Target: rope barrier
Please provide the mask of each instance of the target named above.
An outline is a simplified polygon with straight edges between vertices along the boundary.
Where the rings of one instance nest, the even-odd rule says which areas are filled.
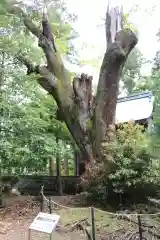
[[[73,208],[66,206],[62,205],[59,203],[55,201],[54,202],[51,198],[51,202],[55,205],[63,208],[70,209],[76,208],[75,209],[77,208],[75,207],[71,207]],[[46,198],[43,192],[43,188],[44,188],[42,185],[41,193],[43,197],[43,199],[47,201],[48,203],[49,201],[50,200]],[[82,208],[84,207],[80,208],[83,209],[89,209],[86,207]]]
[[[140,216],[160,216],[160,212],[148,214],[148,213],[141,214],[139,213],[133,213],[129,214],[123,213],[114,213],[102,210],[98,208],[95,208],[94,206],[94,210],[99,212],[107,214],[107,215],[116,216],[116,217],[121,216],[121,217],[124,216],[130,217],[133,216],[137,216],[135,217]],[[51,201],[53,204],[62,208],[69,209],[77,209],[77,207],[69,207],[61,204],[55,201],[54,202],[51,198]],[[49,202],[49,199],[46,198],[43,192],[44,186],[42,186],[41,189],[40,193],[41,193],[44,200],[48,202]],[[90,207],[82,207],[79,209],[86,210],[92,208]]]

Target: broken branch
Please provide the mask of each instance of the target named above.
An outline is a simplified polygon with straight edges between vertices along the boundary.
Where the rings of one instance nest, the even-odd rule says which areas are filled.
[[[79,77],[75,77],[73,80],[73,88],[75,95],[76,99],[75,99],[77,106],[78,104],[79,112],[79,118],[80,124],[85,134],[88,128],[88,122],[90,119],[90,113],[92,97],[92,77],[87,76],[86,74],[82,74],[80,78]]]
[[[57,81],[53,74],[49,71],[47,67],[45,66],[34,65],[31,61],[22,55],[16,55],[16,58],[27,67],[27,73],[28,75],[34,73],[42,75],[37,80],[40,85],[47,91],[51,94],[53,93],[53,92],[57,87]]]
[[[135,34],[129,29],[121,30],[122,24],[122,18],[121,20],[122,13],[113,8],[107,12],[107,16],[108,22],[106,26],[107,45],[107,49],[104,57],[100,71],[99,80],[95,102],[94,121],[95,127],[98,133],[99,134],[95,134],[96,140],[96,144],[95,148],[97,157],[102,160],[102,155],[100,150],[101,146],[101,142],[102,143],[108,139],[109,127],[115,124],[115,118],[117,98],[118,96],[119,82],[123,67],[126,61],[129,54],[134,47],[137,43],[137,38]]]
[[[106,15],[106,34],[107,48],[115,41],[116,33],[122,30],[123,26],[122,20],[123,18],[123,11],[122,7],[123,6],[114,8],[109,5],[108,6],[108,7]]]
[[[39,42],[39,45],[43,50],[46,57],[49,71],[54,74],[56,78],[61,80],[62,81],[68,81],[70,80],[70,76],[68,71],[64,66],[59,53],[57,52],[54,40],[49,23],[47,19],[46,18],[42,20],[43,32],[33,23],[23,11],[22,9],[16,6],[8,4],[7,9],[8,13],[16,15],[20,17],[22,17],[24,24],[31,33],[38,38]]]
[[[83,221],[84,222],[88,219],[86,218],[83,219],[78,221],[75,222],[77,223],[74,223],[70,229],[70,231],[72,231],[78,228],[79,228],[79,229],[84,231]]]
[[[43,30],[43,34],[48,40],[51,44],[53,48],[53,51],[56,52],[57,52],[57,51],[54,39],[52,32],[51,27],[47,18],[46,14],[44,13],[43,12],[42,26]]]
[[[156,238],[160,239],[160,234],[155,232],[155,231],[150,230],[155,227],[154,226],[148,225],[144,223],[142,223],[142,227],[141,228],[143,232],[147,231],[149,233],[153,236],[158,237]],[[121,218],[130,222],[134,222],[133,223],[138,225],[138,222],[131,219],[126,216],[125,216],[121,217]]]
[[[27,70],[27,75],[31,74],[32,73],[37,73],[37,66],[36,66],[28,59],[21,54],[16,54],[15,58],[20,62],[26,66]]]
[[[57,87],[57,81],[54,75],[48,70],[46,66],[39,66],[38,69],[39,74],[43,77],[39,78],[38,77],[38,81],[41,86],[47,91],[51,94],[53,93],[53,92]]]

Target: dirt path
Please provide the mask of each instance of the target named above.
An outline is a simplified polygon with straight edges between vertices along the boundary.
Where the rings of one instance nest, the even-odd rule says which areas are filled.
[[[28,228],[31,222],[31,220],[26,221],[25,218],[23,221],[19,221],[19,223],[15,225],[15,220],[12,222],[9,228],[4,234],[0,234],[0,240],[28,240]],[[53,239],[62,240],[75,240],[75,239],[79,240],[83,240],[85,239],[84,236],[80,236],[79,234],[73,232],[73,233],[66,234],[68,233],[62,233],[64,234],[55,231],[53,234]],[[50,237],[46,234],[35,232],[32,231],[31,234],[31,240],[33,239],[36,240],[48,240],[49,238]]]
[[[8,201],[8,207],[0,211],[0,240],[28,240],[28,229],[35,216],[38,214],[39,210],[39,204],[34,201],[34,203],[32,200],[25,197],[21,197],[21,199],[13,199]],[[84,235],[74,232],[69,232],[69,234],[65,232],[57,231],[56,230],[53,234],[53,239],[62,240],[83,240],[85,239]],[[48,240],[49,236],[46,234],[36,232],[32,231],[31,234],[31,239],[38,240]]]
[[[9,199],[7,208],[0,209],[0,240],[28,240],[28,229],[31,223],[40,211],[40,202],[30,197],[22,197],[14,199]],[[87,226],[91,226],[90,208],[86,207],[75,207],[75,201],[73,206],[70,201],[69,197],[53,197],[52,199],[58,202],[63,205],[71,207],[67,208],[63,207],[59,209],[54,209],[55,212],[60,215],[60,220],[59,225],[57,229],[53,235],[53,239],[62,240],[85,240],[86,238],[83,231]],[[138,234],[138,225],[130,220],[137,220],[132,218],[128,220],[111,215],[106,212],[98,211],[95,208],[95,216],[96,238],[97,240],[102,239],[108,240],[111,239],[116,235],[117,239],[128,234],[133,235],[136,231]],[[159,229],[160,223],[159,219],[155,219],[150,217],[147,217],[140,219],[145,222],[150,225],[149,226],[153,225],[156,233],[160,234]],[[49,236],[45,234],[34,232],[32,232],[30,240],[49,240]],[[144,233],[147,240],[153,239],[153,234],[149,234],[147,227]],[[48,206],[46,201],[45,207],[43,212],[49,212]],[[78,225],[81,221],[85,221],[86,218],[87,220],[82,226]],[[76,228],[72,228],[76,224]]]

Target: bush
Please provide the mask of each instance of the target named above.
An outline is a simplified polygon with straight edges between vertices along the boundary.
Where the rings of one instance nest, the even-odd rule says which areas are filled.
[[[119,126],[119,128],[116,132],[116,136],[114,140],[108,143],[107,142],[102,146],[104,154],[104,158],[103,162],[99,163],[95,161],[87,166],[81,182],[85,192],[87,192],[88,196],[93,201],[97,201],[103,203],[111,201],[113,202],[120,203],[130,202],[134,203],[144,201],[148,195],[153,197],[156,193],[156,188],[159,183],[158,172],[156,168],[152,166],[152,160],[148,150],[148,146],[149,142],[147,137],[142,126],[136,125],[134,123],[130,123]]]

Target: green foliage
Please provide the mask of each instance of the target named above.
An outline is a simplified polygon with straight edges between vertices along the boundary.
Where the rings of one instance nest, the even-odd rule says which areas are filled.
[[[132,95],[135,90],[136,86],[139,81],[141,77],[141,69],[143,62],[144,64],[144,59],[140,51],[136,48],[134,48],[131,53],[130,53],[123,69],[122,75],[121,77],[122,89],[126,91],[127,95]]]
[[[13,15],[7,15],[5,1],[0,1],[0,33],[1,37],[0,46],[0,68],[1,72],[0,85],[0,136],[1,140],[0,147],[0,152],[1,174],[7,174],[42,173],[48,173],[48,163],[51,155],[55,160],[58,151],[62,161],[67,154],[69,160],[69,164],[73,166],[73,159],[72,140],[66,126],[62,123],[56,120],[57,108],[56,104],[52,98],[46,94],[47,93],[36,84],[36,75],[26,76],[26,72],[24,66],[18,62],[15,56],[18,53],[22,53],[32,61],[37,64],[44,62],[44,55],[42,51],[38,46],[37,41],[34,36],[26,30],[21,19]],[[76,53],[72,42],[77,36],[76,31],[72,28],[71,24],[75,19],[75,15],[68,13],[65,4],[61,1],[56,1],[48,6],[48,16],[58,48],[63,57],[71,61],[71,54],[75,56],[72,58],[76,60]],[[35,5],[29,6],[29,2],[26,6],[21,2],[22,7],[34,23],[41,28],[42,12],[44,6],[44,1],[38,1]]]
[[[139,81],[141,78],[141,68],[142,66],[145,62],[146,61],[143,56],[139,49],[136,46],[131,52],[128,57],[126,62],[124,66],[121,78],[121,82],[120,83],[122,87],[121,86],[121,91],[125,91],[126,94],[129,95],[133,94],[135,92],[136,86]],[[126,29],[131,29],[137,36],[138,34],[138,32],[134,25],[130,22],[129,17],[130,17],[130,13],[127,13],[123,15],[123,28]]]
[[[70,137],[65,125],[56,120],[56,114],[57,108],[51,97],[47,96],[37,85],[34,81],[29,84],[22,82],[21,84],[21,74],[19,77],[17,71],[17,77],[10,79],[10,82],[6,86],[5,92],[2,94],[6,96],[1,103],[1,109],[2,113],[0,118],[1,124],[1,132],[0,130],[1,144],[0,153],[1,167],[4,173],[9,173],[13,168],[16,173],[39,172],[46,172],[48,167],[49,157],[52,156],[56,156],[58,149],[61,150],[61,158],[62,160],[68,150],[65,146],[66,143],[71,144]],[[56,138],[60,139],[59,145],[56,144]]]
[[[103,162],[99,163],[95,162],[87,166],[86,172],[82,178],[82,186],[84,187],[84,191],[88,192],[88,196],[95,200],[99,202],[109,201],[111,198],[115,198],[117,201],[117,194],[121,194],[122,199],[126,197],[130,199],[134,196],[140,199],[143,198],[152,193],[151,189],[153,190],[157,183],[159,172],[159,168],[152,165],[152,160],[150,155],[148,149],[149,140],[144,133],[142,133],[143,128],[139,125],[135,125],[132,123],[119,126],[119,128],[116,133],[116,139],[109,143],[105,143],[103,147],[104,154],[105,158],[104,158]],[[137,196],[137,192],[141,193]]]
[[[130,14],[129,13],[125,13],[124,15],[123,13],[123,28],[126,29],[130,29],[137,34],[137,30],[133,24],[129,21],[129,18]]]
[[[29,4],[25,4],[21,3],[20,6],[25,7],[25,11],[30,18],[37,26],[41,28],[42,15],[44,7],[48,5],[48,16],[54,36],[55,37],[57,46],[62,56],[66,58],[70,62],[77,61],[76,54],[76,50],[73,44],[73,40],[78,37],[78,33],[72,28],[71,23],[75,21],[76,17],[75,15],[67,12],[66,5],[60,0],[53,3],[49,1],[39,1],[31,6]],[[2,38],[0,42],[0,48],[12,55],[14,55],[21,52],[27,56],[32,60],[38,64],[42,63],[44,59],[44,55],[41,49],[38,47],[36,38],[32,35],[28,31],[24,25],[23,20],[18,17],[14,15],[7,15],[5,8],[5,0],[4,3],[0,3],[0,22],[1,27],[0,32]],[[5,11],[1,11],[2,7]],[[35,42],[37,44],[32,44]],[[73,56],[71,60],[72,54]]]
[[[150,75],[148,76],[141,77],[141,79],[136,83],[135,90],[137,92],[151,91],[153,93],[154,99],[154,105],[153,118],[152,125],[153,125],[152,129],[152,133],[150,139],[150,145],[149,145],[152,156],[156,159],[154,160],[160,162],[159,158],[160,148],[160,103],[160,80],[159,82],[160,76],[160,53],[158,50],[153,60],[153,65],[152,70]],[[159,39],[159,31],[157,35]]]

